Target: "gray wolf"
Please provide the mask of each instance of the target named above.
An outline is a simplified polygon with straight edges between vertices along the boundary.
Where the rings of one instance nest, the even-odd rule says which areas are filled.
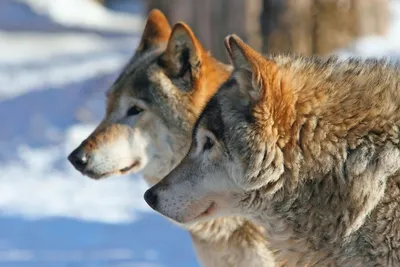
[[[285,261],[286,266],[400,266],[400,161],[399,138],[400,112],[400,66],[388,64],[385,60],[366,60],[350,59],[345,61],[332,57],[325,58],[282,55],[263,57],[242,41],[239,37],[232,35],[225,40],[227,51],[235,68],[231,76],[210,100],[196,122],[193,131],[191,148],[180,164],[158,184],[146,191],[144,198],[153,209],[178,222],[188,224],[229,215],[243,216],[256,222],[263,226],[272,249],[276,250],[276,260]]]
[[[192,128],[203,107],[220,86],[230,75],[232,67],[221,63],[203,48],[189,27],[183,23],[176,24],[172,30],[164,15],[159,10],[153,10],[149,15],[139,46],[130,61],[107,93],[107,109],[103,120],[88,138],[69,155],[69,159],[78,171],[87,176],[96,179],[130,173],[141,173],[149,185],[155,185],[180,162],[189,148]],[[190,232],[199,261],[205,266],[269,266],[273,263],[262,228],[241,217],[230,216],[186,227]]]

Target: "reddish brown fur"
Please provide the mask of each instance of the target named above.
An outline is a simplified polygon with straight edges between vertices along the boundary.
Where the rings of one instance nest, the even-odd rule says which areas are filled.
[[[193,115],[193,124],[206,103],[215,93],[220,85],[227,80],[231,72],[227,70],[227,67],[211,56],[209,52],[205,50],[192,31],[184,22],[179,22],[172,28],[173,35],[171,38],[178,40],[181,38],[190,38],[190,41],[195,45],[191,48],[194,53],[191,54],[190,60],[195,66],[196,62],[200,67],[200,69],[195,68],[192,71],[192,75],[194,82],[192,90],[190,92],[190,98]],[[163,56],[162,56],[166,62],[170,62],[166,66],[168,73],[176,73],[176,54],[178,49],[169,45]],[[176,41],[175,40],[174,45],[180,41]]]
[[[195,88],[202,88],[202,90],[194,90],[191,95],[191,100],[196,114],[199,115],[202,109],[210,98],[214,95],[218,88],[218,86],[228,79],[230,72],[225,69],[227,68],[222,68],[221,64],[214,57],[210,57],[208,53],[202,52],[202,65],[199,77],[195,82]]]
[[[108,144],[124,135],[128,135],[127,130],[126,132],[126,127],[121,127],[123,126],[116,124],[114,124],[107,127],[98,127],[84,142],[85,150],[87,151],[91,151],[91,152],[104,145],[104,144]]]
[[[290,136],[289,132],[294,121],[295,107],[294,105],[295,101],[292,91],[285,79],[288,79],[287,74],[283,75],[274,62],[266,60],[262,55],[258,53],[248,46],[240,39],[226,38],[225,43],[229,54],[234,57],[231,46],[236,46],[235,48],[240,50],[247,60],[252,63],[249,67],[254,76],[253,76],[251,85],[259,89],[261,94],[258,99],[258,103],[253,108],[253,115],[256,120],[256,123],[261,132],[265,133],[264,140],[271,140],[272,136],[266,133],[274,133],[274,139],[279,137],[278,141],[282,146],[289,140]]]

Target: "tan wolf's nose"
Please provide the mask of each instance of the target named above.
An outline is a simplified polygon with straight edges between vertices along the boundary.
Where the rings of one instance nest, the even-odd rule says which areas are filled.
[[[79,171],[82,172],[86,167],[88,163],[88,156],[84,150],[79,147],[78,148],[71,152],[71,153],[68,157],[68,159],[73,166]]]

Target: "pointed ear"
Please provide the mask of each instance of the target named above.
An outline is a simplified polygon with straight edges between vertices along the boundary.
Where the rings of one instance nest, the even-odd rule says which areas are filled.
[[[246,44],[236,35],[230,35],[225,38],[224,42],[231,62],[234,65],[235,69],[234,75],[239,85],[239,87],[243,94],[249,96],[252,102],[258,102],[263,94],[265,89],[262,80],[263,77],[259,70],[268,71],[269,66],[275,66],[275,63],[263,57],[262,55]]]
[[[137,49],[137,52],[141,52],[149,50],[153,48],[159,47],[163,44],[167,43],[171,33],[171,28],[166,17],[161,11],[157,9],[153,9],[149,14],[142,36],[140,43]]]
[[[231,62],[234,66],[236,68],[251,68],[251,61],[256,58],[262,56],[252,48],[243,42],[238,36],[233,34],[234,35],[229,35],[225,37],[224,43],[229,57]]]
[[[184,76],[189,70],[193,77],[196,77],[199,73],[204,50],[192,31],[189,26],[182,22],[178,22],[172,29],[171,37],[170,37],[165,55],[165,59],[168,63],[171,70],[174,76]]]

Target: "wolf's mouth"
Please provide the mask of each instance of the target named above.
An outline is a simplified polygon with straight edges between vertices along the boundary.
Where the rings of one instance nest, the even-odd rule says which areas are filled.
[[[122,174],[126,173],[130,171],[134,168],[138,166],[140,162],[141,161],[137,160],[136,161],[127,167],[121,169],[118,171]]]
[[[193,218],[192,220],[195,220],[200,219],[204,217],[206,217],[211,215],[215,212],[217,207],[215,202],[211,202],[211,203],[208,207],[208,208],[198,215]]]
[[[86,175],[91,178],[97,180],[111,176],[117,174],[122,175],[127,173],[138,166],[139,166],[140,162],[141,161],[137,160],[127,167],[121,169],[117,171],[102,173],[100,173],[100,174],[93,171],[89,170],[84,171],[83,174]]]

